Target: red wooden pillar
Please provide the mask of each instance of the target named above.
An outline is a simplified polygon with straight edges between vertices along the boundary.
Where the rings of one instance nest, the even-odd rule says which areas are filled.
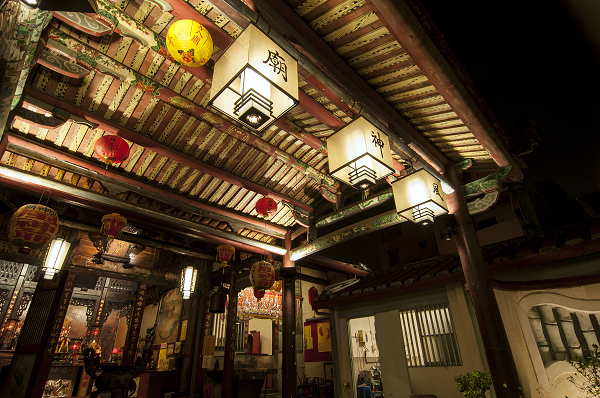
[[[284,256],[283,265],[283,269],[279,272],[283,279],[282,296],[282,372],[282,398],[296,398],[296,360],[297,362],[295,346],[296,337],[295,333],[296,325],[295,300],[295,269],[294,262],[290,259],[291,239],[291,232],[287,232],[285,238],[285,245],[287,252]]]
[[[453,166],[448,166],[446,174],[456,191],[448,196],[449,202],[456,220],[457,240],[458,251],[466,281],[466,287],[471,297],[477,322],[481,335],[496,395],[499,398],[514,398],[523,397],[516,367],[496,299],[476,233],[472,218],[469,213],[459,178]]]
[[[193,393],[194,396],[202,393],[203,384],[206,371],[202,366],[203,360],[203,353],[204,341],[209,332],[211,315],[209,311],[209,307],[211,292],[209,282],[205,286],[204,298],[203,305],[198,308],[201,309],[201,324],[199,332],[200,334],[196,351],[197,352],[195,360],[196,364],[196,372],[194,376]]]
[[[51,280],[40,279],[37,286],[14,353],[8,373],[0,394],[1,398],[38,398],[42,396],[64,320],[74,287],[74,281],[76,273],[63,271],[60,275]]]
[[[237,307],[238,297],[236,287],[236,276],[237,276],[235,264],[231,263],[230,278],[229,298],[226,328],[226,335],[224,356],[223,373],[222,396],[224,398],[231,398],[233,395],[234,369],[234,359],[236,335],[236,329]]]
[[[135,361],[140,334],[141,323],[144,309],[147,287],[147,283],[139,283],[136,300],[133,307],[129,330],[125,347],[126,347],[123,356],[123,360],[122,364],[128,366],[133,366]]]

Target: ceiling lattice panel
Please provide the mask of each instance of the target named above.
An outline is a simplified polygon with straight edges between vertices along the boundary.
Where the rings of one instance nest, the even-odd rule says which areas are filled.
[[[289,6],[316,32],[378,93],[389,103],[419,132],[424,136],[448,158],[457,161],[469,158],[475,159],[473,164],[479,168],[487,166],[491,169],[497,168],[488,153],[454,112],[449,105],[385,27],[371,8],[364,0],[286,0]],[[303,85],[303,89],[309,92],[316,89]]]

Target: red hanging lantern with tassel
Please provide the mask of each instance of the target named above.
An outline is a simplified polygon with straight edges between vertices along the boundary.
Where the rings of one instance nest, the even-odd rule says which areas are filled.
[[[127,223],[127,219],[123,217],[116,213],[106,215],[102,217],[102,225],[101,232],[106,235],[110,238],[114,238],[122,233],[123,228]]]
[[[94,152],[107,166],[107,167],[113,163],[121,163],[129,157],[130,152],[130,148],[127,142],[121,137],[114,135],[106,135],[99,138],[94,145]]]
[[[235,247],[232,246],[228,244],[224,244],[226,245],[221,245],[217,247],[218,254],[217,256],[217,260],[221,262],[222,266],[226,266],[228,262],[232,260],[235,253]]]
[[[273,214],[277,211],[277,203],[272,199],[267,197],[263,197],[256,202],[255,208],[260,217],[267,218]]]
[[[264,290],[262,291],[258,289],[254,288],[253,291],[255,298],[259,301],[263,298],[265,294]]]

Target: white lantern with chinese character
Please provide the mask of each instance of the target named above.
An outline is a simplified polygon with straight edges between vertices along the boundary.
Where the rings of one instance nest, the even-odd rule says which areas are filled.
[[[180,290],[183,295],[183,299],[189,299],[192,293],[194,292],[196,283],[197,271],[193,266],[188,266],[182,270],[181,277],[181,285]]]
[[[411,221],[421,225],[426,225],[434,221],[434,217],[444,214],[448,212],[447,204],[443,190],[441,188],[441,182],[426,170],[422,169],[403,177],[392,183],[393,193],[398,214]]]
[[[378,180],[392,174],[394,170],[388,136],[374,126],[361,116],[334,134],[327,138],[328,157],[330,173],[339,180],[361,189],[369,188]]]
[[[53,279],[54,275],[61,270],[63,264],[65,260],[70,247],[71,243],[61,238],[56,239],[52,240],[46,256],[44,262],[44,266],[43,266],[45,270],[44,279]]]
[[[298,90],[297,63],[295,59],[275,43],[254,25],[249,25],[215,63],[211,91],[211,98],[209,105],[257,131],[263,131],[298,103]]]

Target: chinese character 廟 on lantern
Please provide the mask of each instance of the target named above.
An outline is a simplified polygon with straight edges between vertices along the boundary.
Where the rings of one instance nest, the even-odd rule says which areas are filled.
[[[250,281],[253,287],[262,291],[269,289],[273,286],[275,279],[275,271],[271,263],[264,261],[260,261],[253,264],[250,270]]]
[[[39,249],[43,247],[55,237],[58,230],[59,220],[57,213],[51,208],[38,204],[28,204],[18,208],[9,221],[9,231],[8,236],[10,241],[29,249]]]

